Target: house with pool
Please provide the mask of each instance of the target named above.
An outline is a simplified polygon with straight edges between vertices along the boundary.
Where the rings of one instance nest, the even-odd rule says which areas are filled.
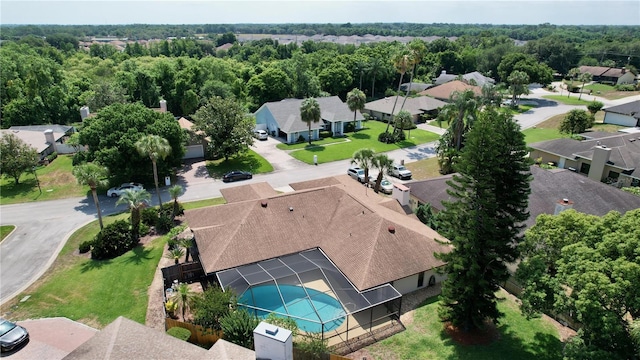
[[[403,296],[426,287],[438,287],[446,276],[436,271],[445,264],[435,257],[434,253],[451,251],[447,240],[418,220],[407,207],[402,207],[396,198],[408,190],[399,184],[392,197],[381,195],[344,175],[293,184],[286,190],[276,191],[265,182],[221,189],[227,204],[185,211],[185,219],[194,236],[194,258],[201,265],[205,281],[214,282],[237,293],[240,305],[262,318],[272,312],[295,319],[301,330],[321,334],[332,346],[398,325]]]

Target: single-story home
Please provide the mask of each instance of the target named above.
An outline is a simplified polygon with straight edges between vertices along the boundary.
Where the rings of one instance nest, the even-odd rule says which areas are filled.
[[[292,316],[306,324],[316,323],[324,338],[344,341],[345,331],[347,338],[366,333],[377,324],[397,321],[403,295],[442,282],[445,276],[436,272],[444,263],[435,257],[434,253],[450,251],[451,247],[440,242],[447,240],[421,222],[411,212],[402,207],[396,199],[403,196],[401,186],[394,190],[393,199],[376,194],[346,175],[333,177],[292,184],[293,192],[264,196],[264,189],[250,190],[256,184],[224,189],[222,195],[230,200],[227,204],[185,211],[185,218],[194,235],[195,257],[209,279],[235,291],[239,297],[239,303],[260,315],[266,310],[275,311],[284,316]],[[319,314],[312,307],[301,313],[294,313],[292,309],[287,310],[287,304],[308,300],[316,296],[324,297],[323,304],[333,304],[330,314]],[[299,299],[288,291],[305,290]],[[361,332],[353,330],[357,323]]]
[[[640,197],[634,195],[598,181],[592,180],[567,169],[544,169],[537,166],[531,166],[532,178],[528,209],[530,216],[525,223],[527,228],[534,226],[537,215],[544,214],[553,214],[568,207],[583,213],[601,216],[613,210],[623,213],[640,207]],[[453,174],[426,180],[409,182],[404,184],[410,191],[410,199],[409,204],[414,211],[421,204],[430,204],[436,212],[444,209],[442,202],[455,200],[446,192],[449,188],[446,182],[452,179]],[[564,199],[568,200],[565,204]]]
[[[540,158],[544,163],[553,162],[560,168],[568,169],[583,174],[596,181],[604,181],[610,183],[615,183],[619,186],[640,186],[640,132],[627,133],[588,132],[580,134],[585,140],[577,140],[570,138],[563,138],[528,144],[531,149],[530,157],[536,159]]]
[[[580,66],[579,69],[581,73],[588,73],[592,75],[592,79],[597,82],[613,84],[613,85],[628,84],[634,84],[636,77],[631,71],[629,71],[625,68],[618,68],[599,66]]]
[[[42,160],[48,155],[54,152],[61,154],[67,154],[74,153],[78,150],[71,146],[65,144],[65,141],[76,131],[74,127],[70,126],[54,124],[48,125],[13,126],[8,129],[0,130],[1,135],[9,134],[13,134],[25,143],[36,150]]]
[[[442,101],[448,102],[454,92],[463,92],[469,89],[473,91],[476,96],[482,96],[482,91],[481,87],[468,84],[462,81],[458,80],[453,80],[437,86],[428,89],[419,93],[418,95],[422,95],[429,96]]]
[[[280,101],[265,103],[255,112],[256,122],[256,129],[264,130],[273,136],[284,137],[287,143],[295,143],[301,138],[308,140],[309,136],[309,128],[307,124],[301,120],[300,109],[303,99],[285,99]],[[322,97],[316,98],[321,110],[321,121],[317,123],[311,123],[311,139],[315,140],[319,139],[319,134],[321,130],[331,131],[334,136],[339,136],[344,134],[346,124],[354,122],[354,112],[349,109],[348,105],[337,96],[330,97]],[[356,110],[355,123],[355,129],[361,129],[364,118],[360,112]]]
[[[605,113],[603,123],[613,124],[631,127],[640,127],[640,100],[634,101],[602,109]]]
[[[476,71],[462,75],[448,74],[444,69],[434,82],[435,85],[441,85],[451,81],[462,79],[466,83],[471,85],[475,85],[481,87],[487,84],[495,84],[495,80],[492,78],[484,76],[480,72]]]
[[[363,111],[369,114],[374,118],[380,120],[387,120],[392,117],[391,112],[395,116],[400,112],[401,108],[408,111],[412,116],[414,122],[419,122],[422,115],[437,116],[438,110],[447,104],[443,101],[426,96],[411,97],[407,98],[403,108],[402,105],[405,97],[397,97],[397,103],[394,110],[394,104],[396,101],[396,96],[392,96],[366,103]]]
[[[205,156],[209,141],[204,132],[200,131],[196,131],[193,129],[194,123],[187,119],[183,117],[178,119],[179,126],[186,132],[188,136],[187,143],[185,147],[185,153],[182,159],[204,158]]]
[[[425,90],[433,86],[433,84],[430,84],[418,82],[412,82],[408,83],[404,83],[400,85],[400,90],[405,92],[411,90],[409,91],[413,92],[417,93]]]

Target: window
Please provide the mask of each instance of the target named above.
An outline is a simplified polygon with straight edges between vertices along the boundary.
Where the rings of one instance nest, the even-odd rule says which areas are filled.
[[[588,174],[590,169],[590,164],[588,163],[582,163],[580,169],[580,173],[584,174]]]
[[[423,272],[421,272],[418,277],[418,282],[417,286],[418,288],[424,286],[424,279],[425,273]]]
[[[620,173],[613,171],[609,171],[608,176],[608,177],[612,179],[616,179],[617,181],[618,177],[619,179]]]

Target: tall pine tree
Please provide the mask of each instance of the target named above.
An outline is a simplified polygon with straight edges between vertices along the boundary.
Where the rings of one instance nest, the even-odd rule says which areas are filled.
[[[522,224],[530,216],[527,210],[528,204],[530,173],[524,138],[517,123],[513,121],[511,116],[489,108],[481,112],[473,127],[469,132],[459,160],[455,165],[456,174],[448,183],[451,189],[447,191],[455,201],[444,203],[445,208],[439,217],[439,231],[450,240],[454,248],[451,252],[437,255],[448,264],[444,267],[449,276],[443,285],[440,317],[465,331],[482,329],[487,320],[497,323],[502,314],[497,310],[495,294],[499,287],[510,275],[506,265],[516,260],[518,256],[517,244],[521,241]]]

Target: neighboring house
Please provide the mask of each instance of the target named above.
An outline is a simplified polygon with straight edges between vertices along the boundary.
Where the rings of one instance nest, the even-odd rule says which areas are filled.
[[[209,142],[203,131],[196,131],[193,129],[194,123],[185,118],[181,117],[178,121],[181,128],[185,130],[188,136],[187,144],[185,147],[185,153],[182,159],[203,158],[204,159]]]
[[[436,99],[444,101],[449,101],[451,96],[455,92],[463,92],[469,89],[473,91],[476,96],[482,96],[482,91],[481,87],[467,84],[459,80],[453,80],[426,90],[419,93],[419,95],[423,95],[430,96]]]
[[[266,131],[273,136],[284,137],[287,143],[295,143],[301,138],[308,140],[309,134],[309,129],[307,124],[301,120],[300,109],[303,99],[285,99],[280,101],[265,103],[255,112],[256,122],[256,128]],[[343,135],[345,128],[345,124],[354,122],[354,112],[349,109],[348,105],[337,96],[330,97],[322,97],[316,98],[321,110],[321,121],[317,123],[311,123],[311,139],[316,141],[319,137],[319,131],[324,130],[330,131],[335,136]],[[357,110],[355,129],[361,129],[364,118],[361,113]]]
[[[631,71],[629,71],[625,68],[617,68],[598,66],[580,66],[579,69],[581,73],[588,73],[592,75],[592,80],[598,82],[603,83],[607,83],[615,85],[626,84],[634,84],[636,77]]]
[[[581,173],[596,181],[605,181],[609,183],[617,182],[617,186],[640,186],[640,132],[630,133],[589,132],[581,134],[586,140],[576,140],[569,138],[563,138],[535,143],[527,145],[531,148],[530,157],[534,159],[540,158],[545,163],[551,162],[556,163],[558,167],[567,169]]]
[[[601,216],[613,210],[623,213],[640,207],[640,197],[634,195],[598,181],[594,181],[566,169],[543,169],[537,166],[531,166],[532,178],[528,209],[530,216],[525,223],[527,228],[534,226],[537,215],[544,214],[554,214],[569,207],[583,213]],[[449,186],[445,183],[452,179],[452,174],[432,179],[411,182],[403,184],[410,189],[410,206],[415,210],[419,205],[429,203],[436,212],[443,209],[442,201],[454,201],[447,192]],[[568,200],[565,204],[564,199]]]
[[[333,330],[321,330],[325,339],[329,337],[342,342],[345,328],[347,339],[369,332],[370,318],[386,319],[391,323],[398,320],[400,303],[404,294],[441,282],[446,277],[435,271],[445,264],[433,255],[438,252],[447,252],[451,248],[435,240],[447,241],[437,233],[423,224],[395,200],[374,193],[346,175],[290,184],[294,192],[264,196],[264,189],[256,190],[250,185],[220,190],[225,198],[232,193],[227,204],[185,211],[185,218],[194,235],[196,257],[209,279],[214,279],[224,288],[232,288],[240,296],[259,291],[256,287],[294,284],[312,293],[323,292],[337,298],[344,307],[337,316],[347,316],[346,323]],[[347,321],[357,321],[363,332],[356,331]],[[272,301],[280,301],[277,295]]]
[[[606,108],[602,109],[605,113],[604,119],[603,121],[604,123],[620,125],[630,127],[640,127],[640,100],[636,100],[631,102],[619,105]]]
[[[400,85],[400,90],[405,92],[411,90],[409,91],[417,93],[423,91],[433,86],[433,84],[429,84],[417,82],[414,82],[410,83],[404,83]]]
[[[233,47],[233,44],[231,43],[226,43],[220,46],[216,47],[216,51],[218,51],[222,50],[226,51]]]
[[[438,110],[447,104],[443,101],[426,96],[420,96],[418,97],[411,97],[407,99],[402,109],[407,111],[412,115],[414,122],[419,122],[422,115],[428,115],[429,117],[433,117],[437,116]],[[399,96],[394,110],[394,104],[396,101],[396,96],[392,96],[366,103],[363,112],[369,113],[374,118],[380,120],[388,120],[391,116],[392,109],[395,117],[400,111],[404,98]]]
[[[63,360],[76,360],[95,359],[114,360],[147,359],[167,360],[182,359],[203,360],[207,359],[234,360],[256,360],[256,352],[221,339],[216,342],[209,350],[179,339],[165,333],[120,316],[85,342],[69,353]]]
[[[486,84],[495,84],[495,80],[493,78],[487,77],[476,71],[462,75],[463,76],[452,74],[447,74],[444,69],[434,82],[435,85],[441,85],[451,81],[458,80],[460,77],[465,83],[482,87]]]
[[[54,152],[61,154],[67,154],[74,153],[78,150],[71,146],[65,144],[66,139],[75,132],[75,128],[71,126],[53,124],[49,125],[13,126],[8,129],[0,130],[2,135],[11,133],[36,150],[42,160],[48,155]]]

